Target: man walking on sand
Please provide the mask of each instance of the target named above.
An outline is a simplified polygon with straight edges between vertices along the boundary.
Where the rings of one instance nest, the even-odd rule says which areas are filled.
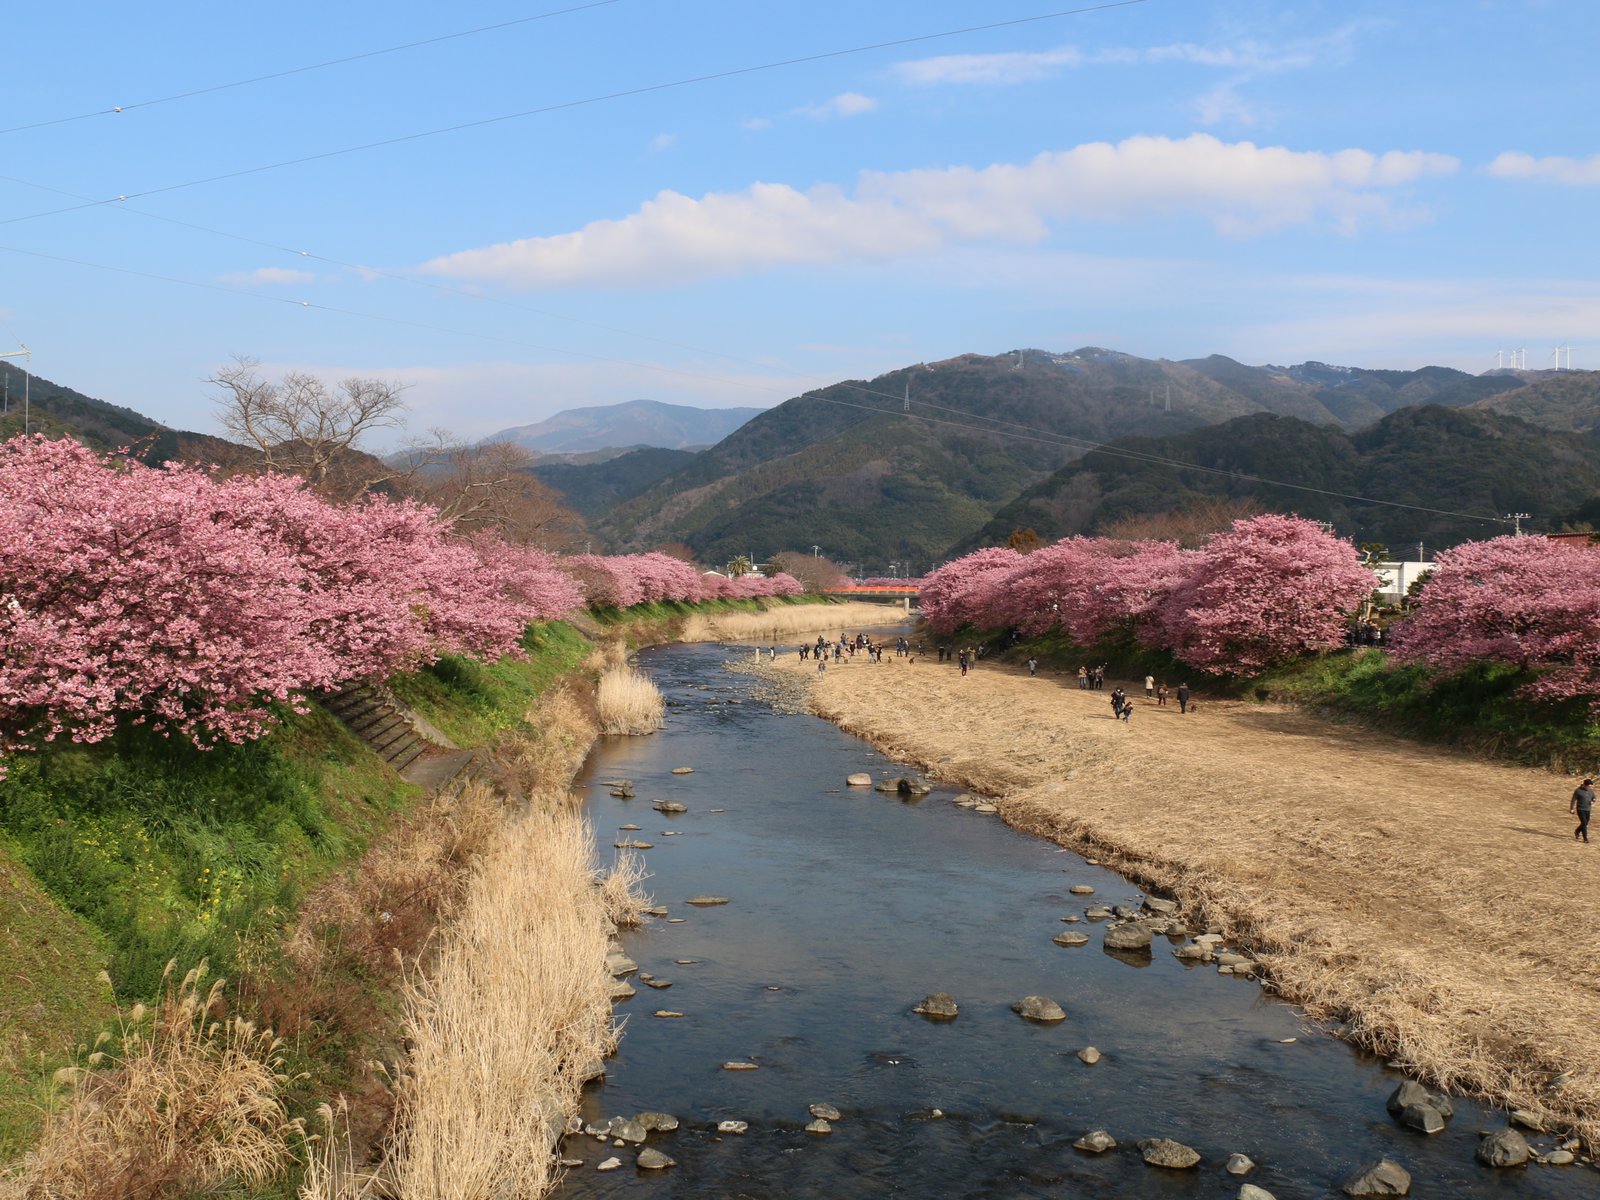
[[[1155,695],[1156,682],[1153,675],[1147,674],[1144,681],[1145,692],[1147,699],[1153,699]]]
[[[1180,715],[1186,713],[1189,701],[1190,695],[1188,686],[1186,682],[1181,682],[1177,689],[1176,694],[1180,710]]]
[[[1595,798],[1592,788],[1593,780],[1586,777],[1580,786],[1574,791],[1569,806],[1569,812],[1577,815],[1579,823],[1573,835],[1575,840],[1580,837],[1584,843],[1589,843],[1588,827]]]

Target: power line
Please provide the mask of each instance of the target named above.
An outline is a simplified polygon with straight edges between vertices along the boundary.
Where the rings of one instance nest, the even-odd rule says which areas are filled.
[[[418,141],[531,117],[758,73],[876,51],[1147,3],[1151,0],[1110,0],[1104,3],[831,50],[624,89],[368,142],[115,196],[56,209],[0,219],[2,226],[211,184],[371,150]]]
[[[102,116],[121,114],[135,110],[175,102],[405,51],[438,44],[615,4],[622,0],[594,0],[592,2],[383,48],[357,53],[343,57],[135,102],[0,129],[2,135],[71,123]]]

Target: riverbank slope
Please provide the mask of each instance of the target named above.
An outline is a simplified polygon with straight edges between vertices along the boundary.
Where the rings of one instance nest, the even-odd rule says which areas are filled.
[[[1145,700],[1140,687],[1122,684],[1138,700],[1130,722],[1113,721],[1107,692],[1080,692],[1075,680],[986,665],[963,678],[952,664],[889,659],[878,665],[859,659],[812,681],[816,712],[937,777],[994,797],[1009,824],[1075,848],[1163,890],[1257,951],[1276,989],[1320,1017],[1345,1022],[1345,1034],[1439,1084],[1469,1090],[1573,1124],[1592,1143],[1600,1139],[1600,901],[1593,887],[1600,847],[1574,842],[1566,806],[1574,781],[1541,770],[1490,763],[1275,706],[1203,699],[1187,716]]]

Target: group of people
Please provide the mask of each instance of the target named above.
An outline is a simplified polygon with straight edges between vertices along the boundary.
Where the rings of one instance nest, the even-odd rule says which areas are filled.
[[[1104,690],[1106,668],[1104,664],[1091,667],[1082,663],[1076,672],[1079,690]],[[1152,700],[1159,706],[1166,706],[1170,692],[1165,680],[1158,681],[1153,675],[1147,674],[1144,678],[1144,690],[1147,699]],[[1112,706],[1116,719],[1128,720],[1131,702],[1120,686],[1115,689],[1112,698]],[[1175,696],[1181,713],[1186,714],[1190,706],[1190,689],[1185,681],[1177,686]],[[1036,673],[1037,660],[1030,658],[1027,662],[1030,676]]]
[[[881,662],[887,645],[883,643],[874,643],[868,635],[859,633],[853,637],[841,634],[836,641],[831,642],[823,635],[818,635],[814,645],[803,643],[798,647],[801,660],[815,658],[819,673],[824,673],[829,658],[836,662],[855,657],[857,653],[864,653],[870,661]],[[914,643],[908,637],[900,636],[895,639],[893,646],[895,658],[905,657],[914,663],[916,655],[925,652],[925,641],[919,640]]]

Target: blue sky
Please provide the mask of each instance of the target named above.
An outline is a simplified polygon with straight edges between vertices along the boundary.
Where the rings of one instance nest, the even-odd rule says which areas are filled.
[[[213,429],[211,375],[234,354],[259,358],[266,372],[382,375],[408,384],[412,426],[481,436],[567,408],[643,397],[710,406],[769,405],[823,383],[962,353],[1101,345],[1156,358],[1223,353],[1247,362],[1492,368],[1500,348],[1526,347],[1529,367],[1549,367],[1553,346],[1571,345],[1573,366],[1600,368],[1597,12],[1582,0],[1314,1],[1152,0],[759,70],[745,68],[1053,12],[1063,0],[807,0],[540,0],[454,4],[283,1],[270,5],[28,6],[7,15],[10,69],[0,129],[0,351],[27,343],[38,373],[185,428]]]

